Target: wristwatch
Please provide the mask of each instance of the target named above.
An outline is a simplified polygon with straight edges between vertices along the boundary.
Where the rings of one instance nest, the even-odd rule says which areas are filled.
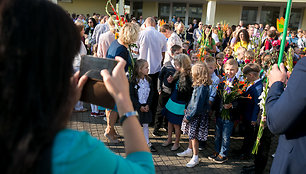
[[[119,121],[121,125],[122,125],[126,118],[127,119],[129,117],[133,116],[137,116],[138,118],[138,112],[136,111],[131,111],[133,112],[128,112],[123,114],[120,118],[120,121]]]

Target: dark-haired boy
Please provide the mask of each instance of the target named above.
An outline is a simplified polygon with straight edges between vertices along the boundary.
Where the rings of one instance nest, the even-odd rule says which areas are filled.
[[[260,102],[258,98],[261,94],[263,90],[263,84],[260,78],[260,71],[261,69],[259,65],[255,63],[251,63],[246,65],[243,69],[243,73],[249,83],[250,83],[246,90],[242,95],[243,96],[240,100],[240,101],[239,105],[241,113],[243,117],[243,125],[245,129],[244,134],[244,138],[243,145],[241,150],[242,154],[241,155],[241,159],[246,159],[250,156],[257,134],[256,127],[256,123],[260,109],[258,103]]]

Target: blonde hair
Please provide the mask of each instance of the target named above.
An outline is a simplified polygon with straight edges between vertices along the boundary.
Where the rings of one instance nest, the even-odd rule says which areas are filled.
[[[238,62],[234,59],[230,59],[226,61],[224,65],[225,68],[227,65],[231,65],[236,67],[238,70]]]
[[[185,31],[185,25],[181,22],[177,25],[176,32],[178,34],[183,34]],[[181,32],[180,30],[181,26],[183,28]]]
[[[174,57],[174,61],[178,62],[180,67],[182,68],[182,71],[180,72],[187,72],[185,73],[190,74],[191,68],[191,61],[188,55],[184,54],[179,54]]]
[[[194,87],[195,86],[205,85],[203,86],[211,85],[212,82],[210,76],[208,72],[208,68],[207,68],[206,64],[202,63],[196,63],[196,64],[192,66],[192,78],[193,82],[192,86]]]
[[[76,19],[75,24],[79,31],[80,32],[83,30],[84,26],[84,22],[81,20],[77,20]]]
[[[138,38],[139,32],[140,30],[139,25],[131,23],[126,23],[120,30],[119,34],[119,38],[123,43],[124,44],[129,45],[136,42]]]

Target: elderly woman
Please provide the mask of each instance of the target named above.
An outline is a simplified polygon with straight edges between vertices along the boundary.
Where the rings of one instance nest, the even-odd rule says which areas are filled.
[[[101,142],[87,133],[69,129],[66,127],[70,118],[73,106],[80,97],[83,86],[87,79],[86,75],[78,79],[78,72],[72,77],[73,70],[72,66],[73,58],[79,51],[80,45],[80,34],[72,20],[62,8],[47,0],[1,0],[0,5],[0,105],[0,149],[1,173],[82,173],[86,174],[103,172],[108,173],[155,173],[152,157],[150,153],[130,99],[128,83],[124,70],[125,61],[120,58],[110,77],[107,70],[101,71],[106,88],[116,101],[121,120],[125,141],[126,158],[116,155]]]
[[[109,58],[116,58],[114,57],[119,56],[121,57],[127,62],[125,68],[126,73],[128,70],[128,66],[131,65],[131,58],[128,50],[128,46],[131,44],[136,42],[138,38],[139,30],[139,25],[137,24],[130,23],[126,23],[120,30],[118,39],[112,42],[108,50],[107,51],[106,57]],[[107,127],[105,131],[104,136],[108,138],[110,142],[114,143],[118,143],[116,131],[115,132],[114,126],[116,122],[117,118],[117,114],[118,113],[113,110],[108,110],[107,108],[106,113],[107,123]]]

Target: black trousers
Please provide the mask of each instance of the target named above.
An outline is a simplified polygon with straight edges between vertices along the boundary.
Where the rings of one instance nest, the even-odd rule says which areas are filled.
[[[256,126],[251,125],[251,122],[249,121],[244,121],[243,124],[245,129],[244,132],[244,139],[242,147],[242,153],[245,155],[249,156],[251,154],[254,144],[256,140],[258,129],[256,129]]]
[[[156,108],[157,110],[158,97],[157,84],[159,73],[158,71],[157,73],[153,74],[149,74],[150,79],[151,77],[152,83],[152,88],[154,89],[152,89],[154,93],[153,96],[152,103],[150,107],[150,109],[152,113],[152,118],[153,116],[152,120],[155,120]],[[154,126],[154,122],[151,122],[150,126]]]
[[[256,174],[260,174],[264,173],[264,171],[268,161],[270,148],[273,134],[272,134],[268,128],[267,126],[266,128],[264,128],[262,137],[261,138],[260,143],[259,145],[257,154],[255,156],[255,161],[254,159],[255,167],[255,172]]]
[[[162,109],[164,108],[168,101],[171,95],[172,94],[164,93],[166,92],[161,92],[161,93],[158,98],[158,103],[156,112],[155,117],[155,119],[154,132],[158,131],[158,129],[163,127],[166,128],[168,127],[168,122],[167,118],[162,115]]]

